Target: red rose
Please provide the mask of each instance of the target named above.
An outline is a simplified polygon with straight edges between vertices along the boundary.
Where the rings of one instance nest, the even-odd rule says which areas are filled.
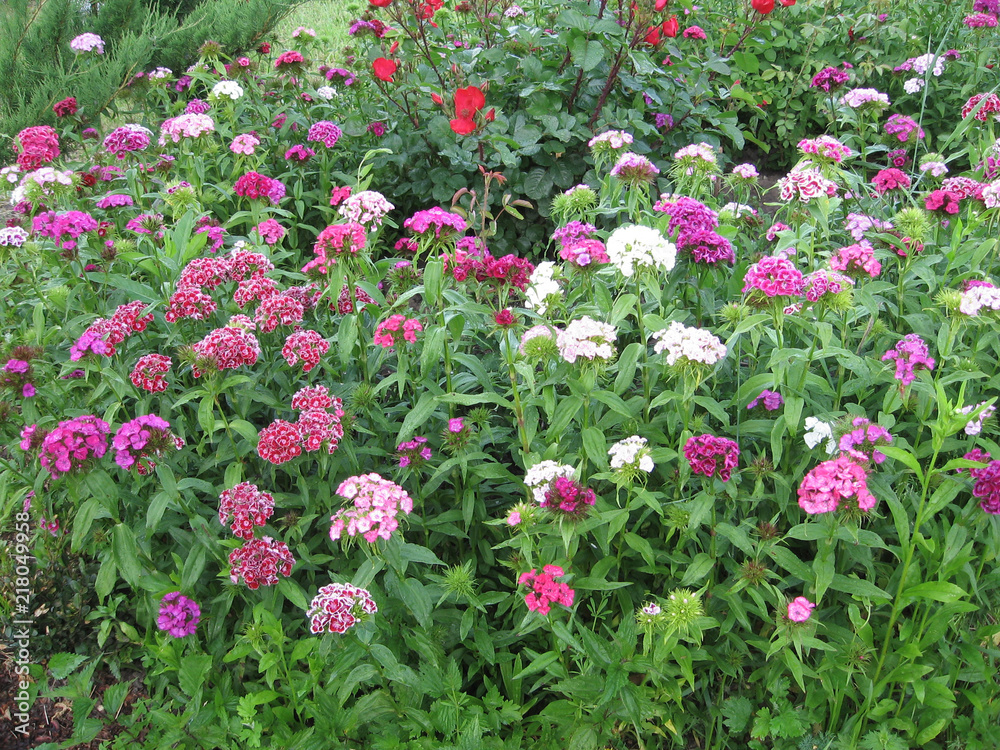
[[[763,15],[766,15],[772,12],[775,6],[775,0],[751,0],[751,6],[758,12]]]
[[[375,7],[383,8],[387,7],[391,4],[392,0],[369,0],[370,4]]]
[[[664,21],[661,27],[663,34],[671,38],[676,37],[679,31],[679,23],[676,16],[672,16],[668,21]]]
[[[655,12],[660,12],[664,10],[668,4],[669,0],[656,0],[654,8]]]
[[[388,82],[393,82],[393,76],[398,67],[396,62],[382,57],[374,60],[372,64],[374,75],[381,80]]]
[[[471,119],[485,104],[485,97],[482,91],[476,86],[471,86],[466,88],[457,90],[454,95],[456,117],[460,119]]]
[[[648,44],[655,46],[659,45],[661,40],[660,37],[660,26],[650,27],[649,28],[646,35],[644,41]]]
[[[464,135],[468,135],[472,133],[476,130],[476,124],[474,120],[467,118],[458,118],[450,120],[450,125],[453,131],[457,134]]]
[[[780,4],[785,7],[790,7],[795,5],[796,4],[796,0],[779,0]]]

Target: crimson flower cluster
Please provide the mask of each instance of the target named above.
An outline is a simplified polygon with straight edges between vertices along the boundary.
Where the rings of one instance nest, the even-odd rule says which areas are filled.
[[[254,527],[263,527],[274,512],[274,498],[270,493],[260,491],[256,485],[246,481],[223,491],[220,496],[219,522],[225,526],[229,518],[233,519],[230,527],[234,535],[245,540],[251,540],[254,536]]]
[[[319,450],[325,445],[327,452],[332,454],[339,447],[339,440],[343,438],[344,430],[341,421],[344,415],[341,398],[330,396],[326,387],[321,385],[301,389],[292,397],[291,408],[300,412],[298,420],[294,423],[279,419],[259,432],[258,455],[275,465],[283,464],[301,455],[302,451],[311,452]]]
[[[724,482],[729,480],[733,469],[737,468],[739,455],[739,447],[736,442],[727,438],[714,436],[709,433],[689,438],[684,447],[684,454],[693,472],[708,477],[718,476]]]
[[[18,152],[17,163],[22,170],[29,171],[35,170],[52,161],[60,155],[60,151],[57,132],[51,127],[42,125],[25,128],[15,137],[15,148]]]
[[[286,543],[276,542],[270,537],[266,536],[258,539],[250,539],[229,555],[229,562],[231,567],[230,578],[235,585],[242,578],[250,589],[255,590],[262,585],[273,585],[277,582],[279,574],[286,577],[290,575],[295,560]]]
[[[170,323],[186,317],[203,321],[217,309],[217,304],[207,292],[228,281],[253,283],[253,280],[265,279],[267,274],[275,267],[263,254],[241,249],[234,249],[229,255],[195,259],[188,263],[182,271],[164,317]],[[259,292],[261,297],[276,291],[274,284],[268,279],[255,282],[264,285],[268,288]],[[245,289],[239,288],[234,298],[241,308],[247,303],[240,300],[250,296]]]
[[[192,367],[194,377],[199,378],[206,372],[219,371],[236,368],[245,365],[253,366],[262,352],[259,343],[253,333],[241,327],[229,325],[212,331],[204,338],[191,346],[195,358]]]
[[[282,349],[282,355],[291,368],[301,362],[304,373],[308,372],[318,365],[322,356],[328,352],[329,344],[318,332],[311,330],[304,330],[294,332],[288,336]]]
[[[970,469],[970,474],[975,480],[973,495],[980,500],[980,507],[987,513],[994,515],[1000,515],[1000,460],[989,461],[987,466],[981,469]],[[982,460],[977,457],[966,455],[974,460]],[[990,458],[988,452],[983,460]]]
[[[367,590],[348,584],[333,583],[322,587],[312,600],[306,613],[310,620],[310,629],[313,634],[329,632],[343,634],[366,616],[377,612],[377,606]]]
[[[254,171],[250,171],[239,178],[234,186],[234,192],[238,195],[253,200],[261,200],[277,205],[285,195],[287,188],[279,181]]]

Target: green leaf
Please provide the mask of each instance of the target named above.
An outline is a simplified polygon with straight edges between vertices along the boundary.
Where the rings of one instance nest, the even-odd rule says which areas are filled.
[[[714,566],[715,562],[709,554],[699,552],[688,566],[681,581],[681,586],[690,586],[704,579],[710,572]]]
[[[178,675],[180,688],[187,696],[194,697],[200,690],[208,673],[212,666],[212,656],[207,654],[189,654],[182,659]]]
[[[102,602],[113,590],[118,579],[116,563],[111,556],[107,556],[102,563],[95,580],[95,591]]]
[[[431,620],[432,604],[430,595],[421,582],[412,578],[408,578],[400,585],[400,596],[403,602],[413,614],[422,627],[429,627]]]
[[[435,553],[426,547],[411,543],[403,542],[399,547],[400,557],[408,562],[412,562],[429,565],[445,565],[445,563],[437,557]]]
[[[743,696],[727,698],[723,703],[721,711],[724,718],[724,723],[733,735],[739,735],[743,733],[753,713],[753,706],[749,699]]]
[[[438,406],[438,402],[435,396],[430,393],[423,393],[419,399],[415,407],[407,413],[396,439],[397,443],[408,440],[414,433],[416,429],[422,425],[431,416]]]
[[[71,550],[75,552],[79,551],[90,530],[94,520],[101,518],[107,518],[111,515],[96,498],[90,498],[81,505],[73,520],[73,530],[71,544]]]
[[[107,716],[115,717],[122,706],[132,685],[132,682],[120,682],[106,688],[102,696],[102,702]]]
[[[869,599],[881,599],[887,601],[891,600],[891,596],[886,591],[863,579],[850,578],[841,574],[835,574],[831,582],[830,587],[834,590]]]
[[[304,590],[296,582],[284,577],[279,577],[278,582],[278,590],[296,607],[301,610],[305,610],[309,607],[309,602]]]
[[[122,576],[131,587],[135,588],[142,573],[142,568],[139,562],[139,552],[135,537],[131,528],[123,524],[117,524],[112,530],[112,551],[114,560]]]
[[[550,665],[559,660],[561,653],[551,651],[541,654],[533,659],[531,663],[513,677],[512,680],[518,680],[526,676],[538,673],[544,670]]]
[[[880,446],[879,451],[883,453],[888,457],[899,461],[909,468],[916,474],[918,481],[922,483],[924,478],[923,471],[917,458],[908,451],[894,446]]]
[[[84,655],[61,652],[50,657],[47,667],[55,680],[64,680],[81,665],[88,658]]]
[[[921,599],[938,601],[944,603],[950,603],[962,598],[968,597],[968,593],[958,586],[952,583],[943,581],[936,581],[918,584],[907,588],[903,594],[903,601],[911,600],[916,601]]]
[[[593,463],[600,467],[606,466],[608,461],[607,448],[607,444],[603,432],[595,427],[589,427],[582,431],[582,439],[584,450],[587,455]]]
[[[181,588],[187,591],[191,591],[197,583],[206,565],[206,547],[202,544],[198,544],[190,553],[184,562],[181,580]]]
[[[596,750],[599,746],[599,736],[593,727],[589,726],[580,726],[573,734],[569,741],[567,750]]]

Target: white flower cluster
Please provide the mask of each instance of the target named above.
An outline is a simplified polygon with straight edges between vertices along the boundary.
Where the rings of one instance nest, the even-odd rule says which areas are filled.
[[[236,81],[224,80],[215,84],[210,93],[210,99],[216,100],[226,98],[235,101],[243,97],[245,91]]]
[[[366,190],[351,195],[343,201],[338,210],[341,215],[349,220],[363,225],[367,231],[381,225],[383,217],[390,211],[396,208],[382,194],[376,191]]]
[[[674,158],[679,161],[688,159],[693,160],[699,160],[715,164],[718,162],[713,148],[708,143],[696,143],[681,148],[674,154]]]
[[[555,279],[557,265],[549,260],[538,264],[529,278],[530,284],[525,293],[527,307],[536,311],[541,315],[545,314],[553,302],[553,297],[560,298],[562,293],[559,284]]]
[[[636,267],[647,267],[669,271],[675,266],[677,253],[676,246],[655,229],[639,225],[626,225],[615,230],[607,240],[606,247],[610,262],[626,277],[632,277]]]
[[[638,436],[632,436],[614,444],[608,451],[610,458],[610,465],[612,469],[622,469],[628,467],[633,467],[648,473],[653,470],[654,465],[646,439]]]
[[[611,360],[615,354],[614,342],[616,338],[615,328],[609,324],[596,321],[585,315],[582,319],[573,321],[562,331],[557,335],[557,344],[560,354],[565,361],[573,363],[580,357],[590,360]]]
[[[982,189],[982,198],[986,208],[995,208],[1000,207],[1000,180],[995,180]]]
[[[321,86],[316,91],[316,96],[320,99],[328,101],[332,100],[338,93],[335,88],[328,86]]]
[[[571,478],[575,472],[574,467],[549,460],[545,460],[529,469],[525,476],[524,483],[531,491],[535,501],[540,504],[544,502],[546,493],[554,480],[560,477]]]
[[[936,77],[940,77],[944,71],[945,59],[942,57],[937,57],[932,53],[929,53],[910,59],[906,62],[911,63],[913,71],[920,75],[924,75],[933,66],[932,74]]]
[[[804,424],[806,431],[803,437],[804,441],[809,448],[813,449],[825,441],[825,449],[828,455],[832,455],[837,449],[837,444],[833,437],[832,425],[822,421],[815,417],[807,417]]]
[[[719,339],[706,330],[686,326],[674,320],[667,329],[653,332],[650,337],[655,340],[654,352],[658,354],[667,351],[666,364],[671,366],[684,361],[701,363],[710,366],[715,364],[726,356],[727,350]]]
[[[992,286],[975,286],[962,293],[959,310],[963,314],[973,317],[978,316],[981,309],[985,308],[992,311],[1000,311],[1000,289]]]

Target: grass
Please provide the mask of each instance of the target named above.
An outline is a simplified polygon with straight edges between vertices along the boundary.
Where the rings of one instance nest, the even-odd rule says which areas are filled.
[[[302,26],[316,30],[317,36],[317,44],[312,55],[314,62],[325,62],[329,64],[343,62],[344,48],[349,45],[350,39],[347,32],[352,20],[359,18],[363,10],[363,6],[356,2],[345,2],[345,0],[310,0],[297,8],[280,23],[276,31],[279,44],[287,48],[295,48],[296,42],[292,35],[295,29]]]

